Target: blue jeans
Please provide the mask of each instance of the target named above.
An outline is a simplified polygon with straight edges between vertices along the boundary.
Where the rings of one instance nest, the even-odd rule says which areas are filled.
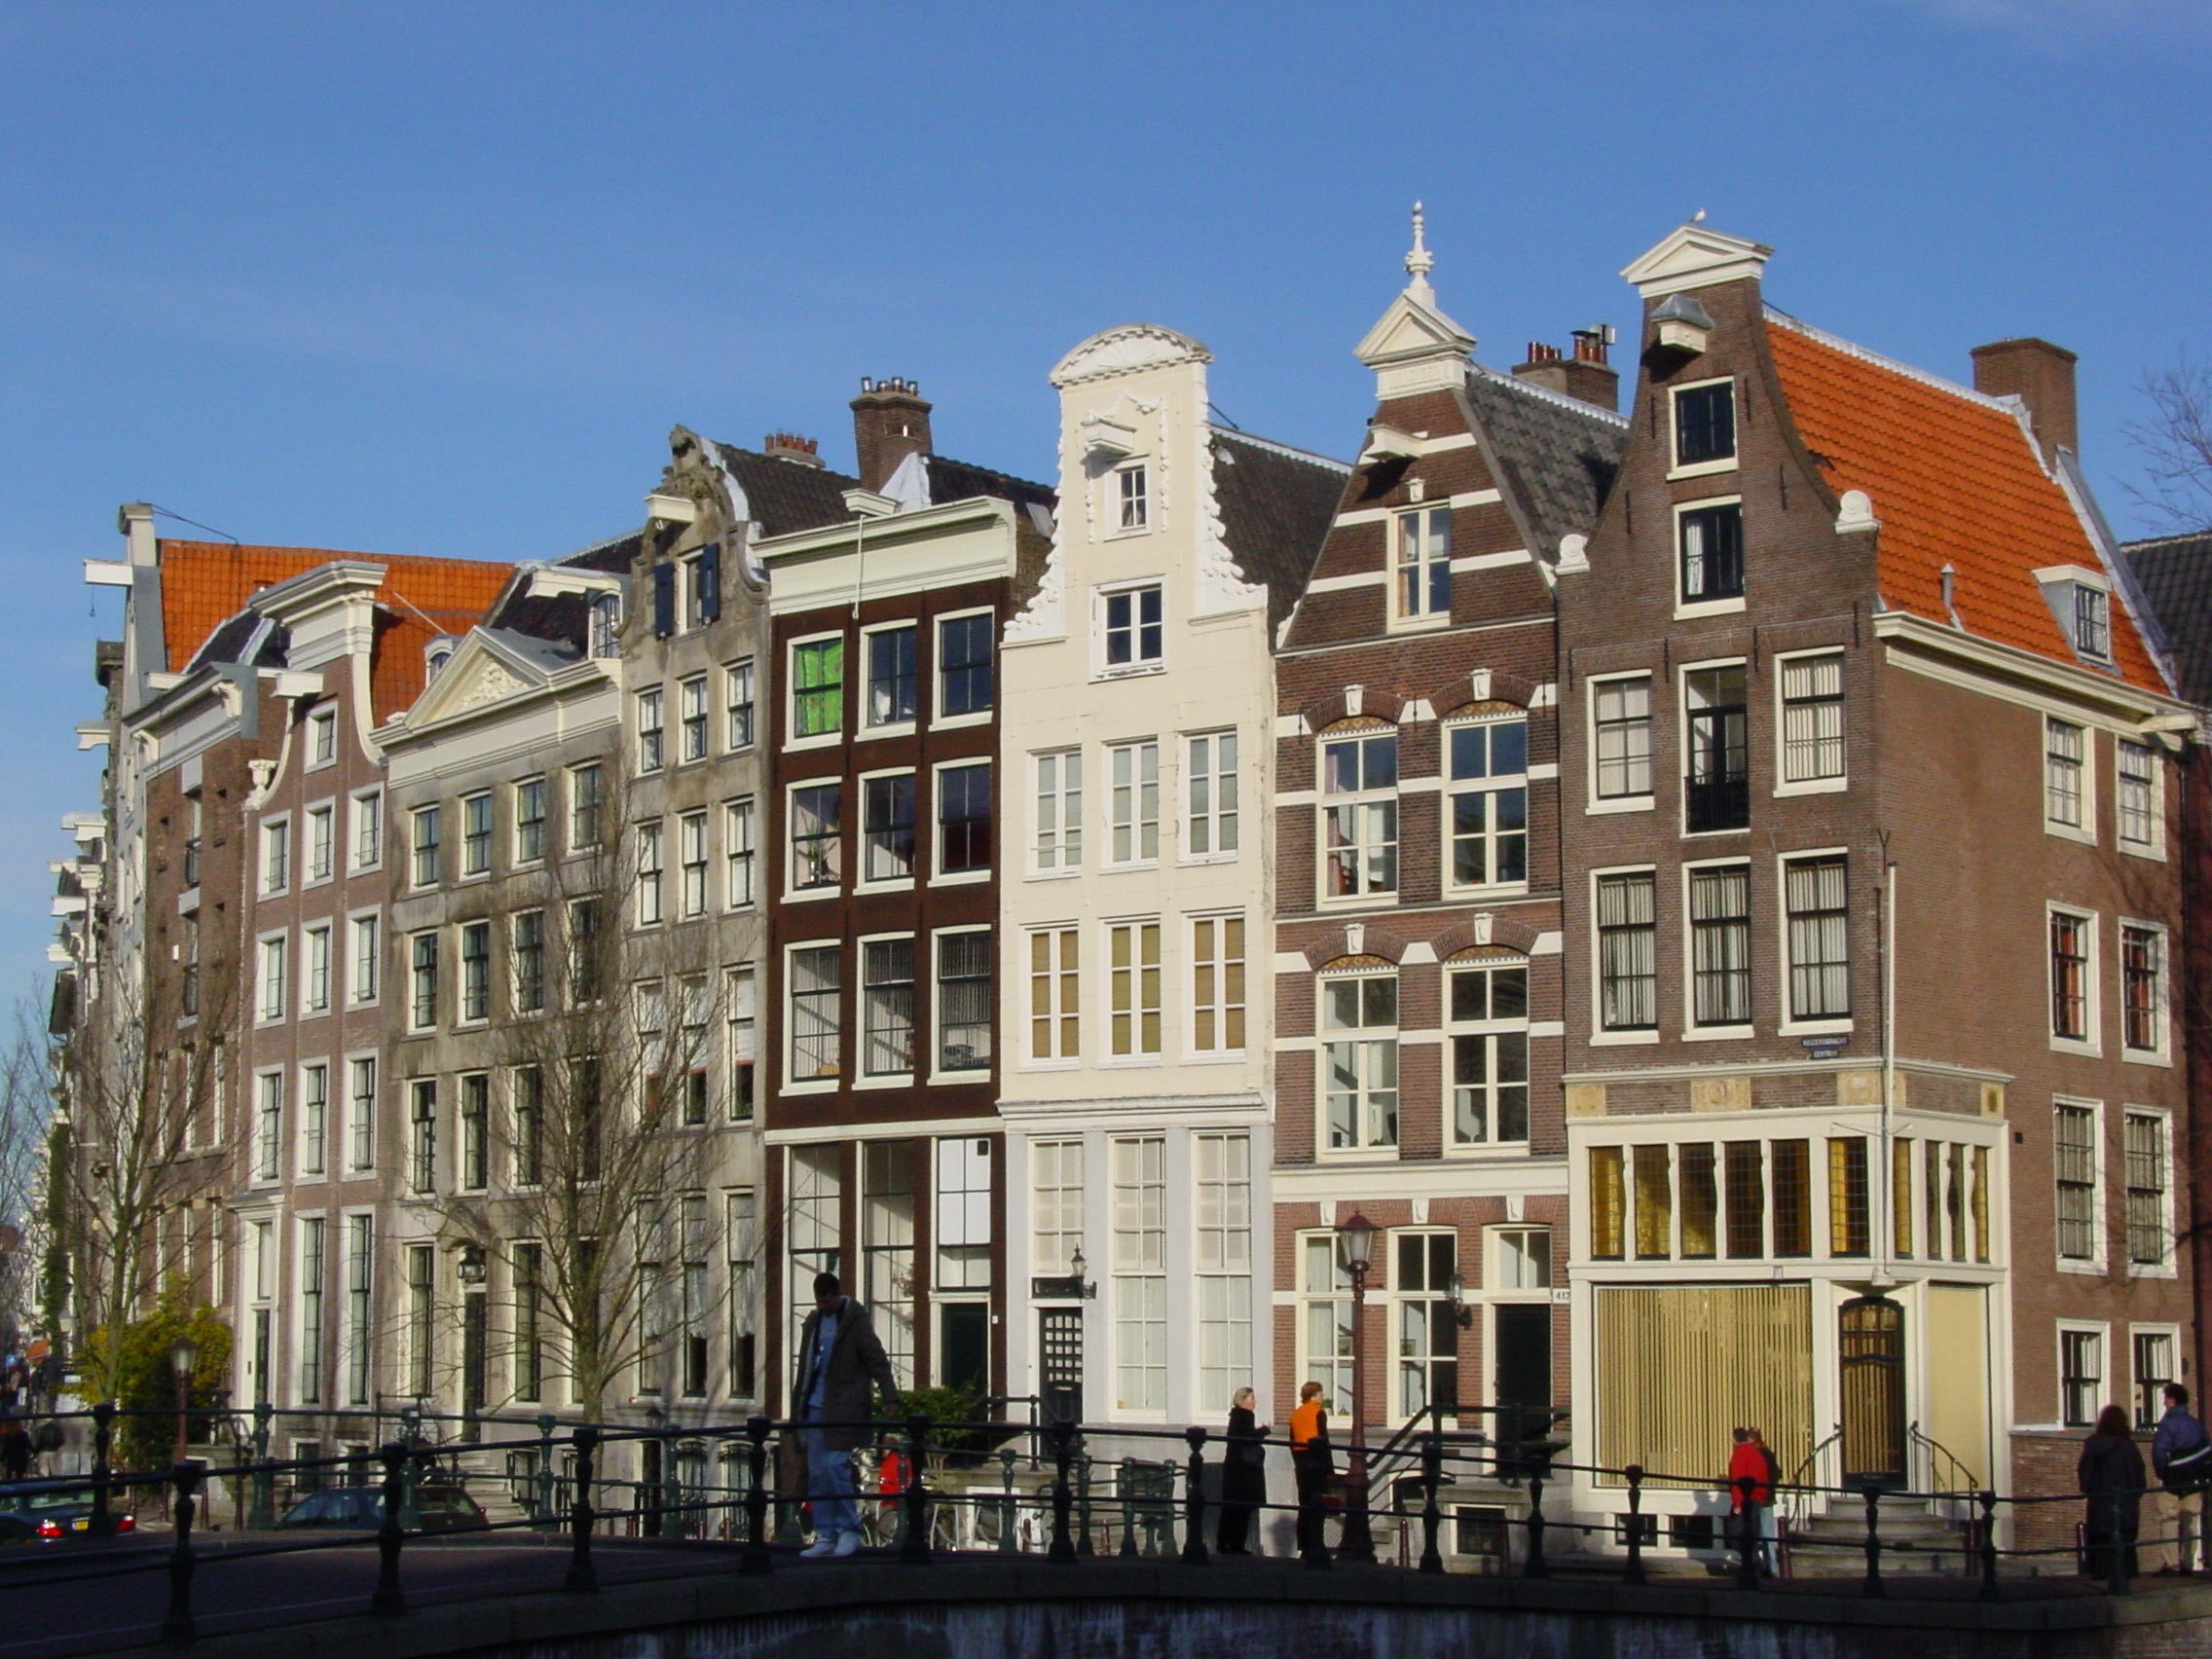
[[[861,1522],[855,1499],[856,1482],[850,1451],[827,1449],[824,1430],[802,1427],[801,1438],[807,1460],[807,1493],[816,1536],[832,1536],[841,1531],[860,1531]]]

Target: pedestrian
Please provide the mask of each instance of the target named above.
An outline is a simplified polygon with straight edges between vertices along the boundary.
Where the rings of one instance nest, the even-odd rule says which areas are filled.
[[[1752,1549],[1758,1572],[1770,1576],[1775,1572],[1773,1512],[1778,1466],[1756,1426],[1741,1426],[1731,1430],[1734,1443],[1726,1477],[1740,1549]]]
[[[793,1397],[797,1408],[807,1463],[807,1490],[816,1536],[805,1557],[851,1556],[863,1542],[851,1454],[866,1436],[874,1416],[871,1386],[894,1412],[902,1405],[895,1375],[866,1308],[843,1293],[838,1275],[825,1271],[814,1277],[816,1308],[803,1321]]]
[[[1300,1386],[1300,1402],[1290,1418],[1290,1438],[1298,1499],[1297,1543],[1301,1556],[1316,1556],[1324,1547],[1324,1502],[1327,1484],[1334,1471],[1321,1383],[1310,1380]]]
[[[2212,1478],[2212,1441],[2199,1419],[2189,1411],[2190,1393],[2185,1385],[2177,1382],[2163,1385],[2164,1410],[2154,1432],[2151,1455],[2153,1470],[2160,1485],[2153,1499],[2153,1545],[2145,1557],[2157,1572],[2194,1572],[2202,1543],[2203,1493],[2206,1481]]]
[[[0,1471],[8,1482],[18,1482],[27,1479],[33,1449],[31,1439],[20,1420],[10,1416],[0,1430]]]
[[[1251,1553],[1247,1547],[1253,1516],[1266,1497],[1265,1449],[1260,1440],[1268,1431],[1256,1424],[1254,1390],[1247,1386],[1235,1390],[1228,1418],[1221,1480],[1221,1513],[1217,1535],[1217,1548],[1224,1556],[1241,1556]]]
[[[2132,1578],[2139,1569],[2136,1551],[2142,1495],[2147,1485],[2143,1457],[2133,1439],[2127,1413],[2118,1405],[2108,1405],[2100,1414],[2094,1431],[2085,1438],[2078,1465],[2079,1488],[2086,1497],[2084,1572],[2095,1580],[2112,1576],[2115,1551],[2123,1552],[2124,1572]]]

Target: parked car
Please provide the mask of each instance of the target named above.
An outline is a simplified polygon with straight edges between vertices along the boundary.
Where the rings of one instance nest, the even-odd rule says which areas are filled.
[[[383,1526],[385,1497],[380,1488],[332,1488],[302,1498],[278,1520],[279,1528],[318,1528],[375,1530]],[[461,1485],[425,1484],[415,1491],[414,1498],[420,1529],[425,1531],[453,1530],[485,1525],[486,1514]]]
[[[50,1540],[90,1534],[92,1506],[92,1493],[81,1484],[20,1483],[0,1495],[0,1520],[28,1526],[39,1539]],[[135,1518],[123,1507],[124,1493],[111,1494],[111,1516],[116,1533],[135,1531]]]

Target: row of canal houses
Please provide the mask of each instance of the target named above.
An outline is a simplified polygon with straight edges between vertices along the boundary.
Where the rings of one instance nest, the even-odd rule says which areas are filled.
[[[863,383],[851,477],[790,433],[748,451],[679,429],[642,528],[567,555],[518,565],[172,540],[127,506],[124,556],[87,573],[125,590],[123,639],[100,646],[107,797],[63,872],[70,1045],[109,1048],[120,1024],[203,1060],[144,1283],[184,1273],[235,1328],[233,1400],[273,1402],[293,1453],[367,1444],[379,1410],[601,1418],[709,1428],[786,1409],[793,1335],[824,1268],[870,1305],[901,1378],[1127,1430],[1219,1423],[1241,1385],[1280,1423],[1308,1378],[1375,1444],[1432,1407],[1466,1434],[1564,1441],[1576,1463],[1712,1475],[1737,1423],[1761,1425],[1787,1472],[2063,1491],[2081,1425],[2195,1372],[2182,914],[2198,718],[2168,681],[2167,645],[2077,468],[2071,353],[2030,338],[1980,349],[1971,389],[1828,336],[1764,300],[1765,247],[1691,223],[1627,268],[1643,312],[1629,354],[1598,328],[1500,372],[1441,307],[1418,215],[1406,285],[1357,347],[1376,403],[1339,461],[1248,434],[1212,413],[1205,348],[1165,326],[1109,328],[1057,363],[1058,479],[1038,484],[939,456],[912,382]],[[1592,1516],[1624,1506],[1610,1476],[1577,1475],[1567,1501]],[[1646,1493],[1687,1546],[1708,1497]],[[1521,1499],[1471,1478],[1457,1497],[1478,1518]],[[700,1481],[720,1441],[703,1435],[676,1472]],[[1095,1454],[1171,1455],[1099,1429]]]

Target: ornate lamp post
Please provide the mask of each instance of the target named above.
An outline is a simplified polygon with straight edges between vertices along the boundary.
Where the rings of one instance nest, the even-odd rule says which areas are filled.
[[[177,1419],[174,1462],[182,1463],[187,1456],[190,1382],[200,1355],[199,1346],[188,1338],[181,1338],[171,1346],[168,1354],[174,1379]]]
[[[1356,1210],[1337,1227],[1352,1280],[1352,1376],[1349,1446],[1346,1462],[1346,1500],[1338,1554],[1341,1560],[1373,1563],[1376,1558],[1369,1518],[1369,1482],[1364,1432],[1365,1369],[1364,1362],[1364,1296],[1366,1280],[1372,1266],[1377,1228]]]

